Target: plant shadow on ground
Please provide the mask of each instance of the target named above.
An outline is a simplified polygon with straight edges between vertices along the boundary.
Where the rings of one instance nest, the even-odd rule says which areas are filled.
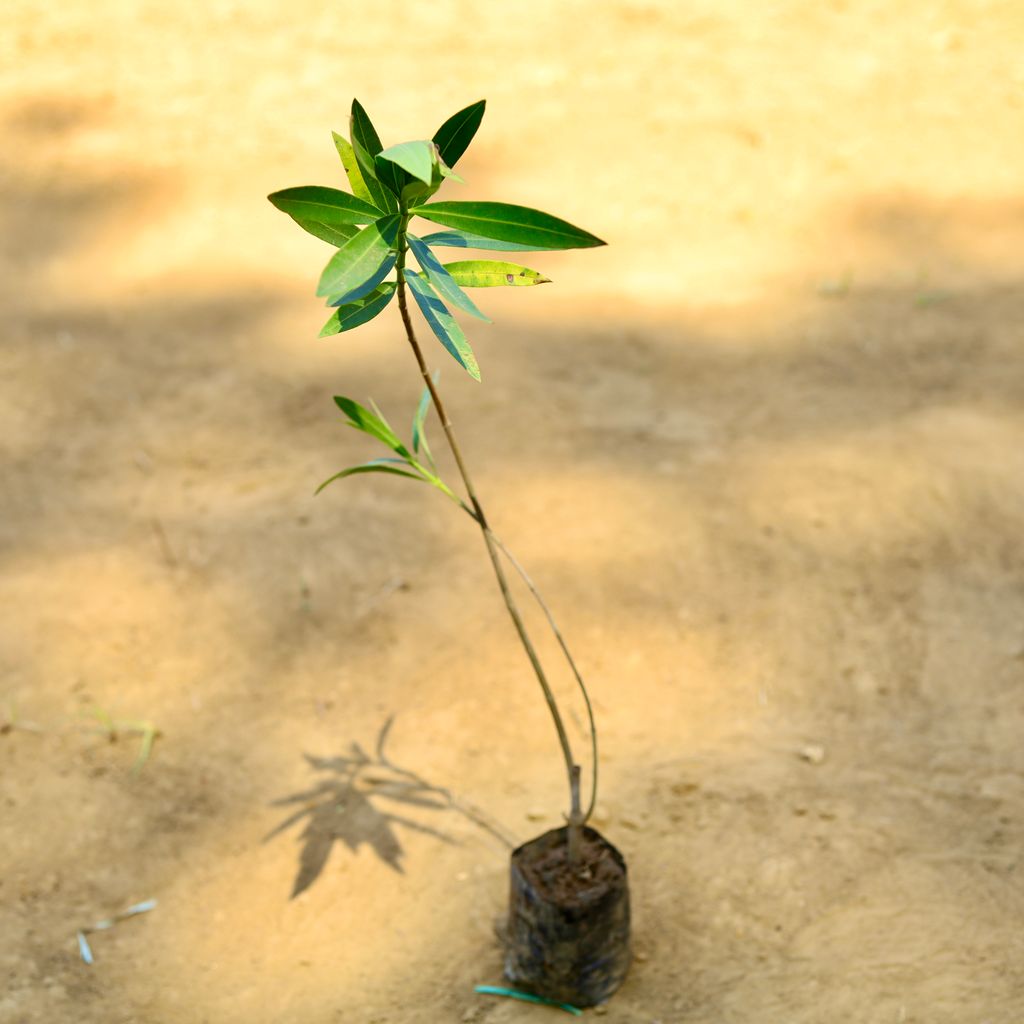
[[[303,755],[312,770],[325,775],[312,788],[274,800],[270,806],[283,807],[300,806],[266,835],[265,843],[303,821],[299,863],[290,898],[295,899],[319,878],[336,843],[341,843],[354,853],[365,843],[391,869],[402,874],[404,850],[395,829],[404,828],[428,834],[445,843],[454,844],[455,840],[442,830],[388,810],[388,803],[438,814],[457,813],[511,848],[513,844],[497,825],[446,788],[434,785],[417,773],[395,763],[386,752],[386,742],[395,718],[391,715],[378,732],[373,757],[357,742],[351,741],[349,754],[330,757]]]

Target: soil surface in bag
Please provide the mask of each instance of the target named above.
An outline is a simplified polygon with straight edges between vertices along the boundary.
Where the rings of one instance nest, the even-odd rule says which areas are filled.
[[[542,900],[556,905],[566,911],[582,911],[609,890],[623,886],[625,875],[621,859],[617,857],[613,848],[594,831],[585,828],[580,845],[580,862],[575,865],[569,863],[568,844],[560,839],[542,846],[529,844],[517,861],[518,867],[528,885]]]

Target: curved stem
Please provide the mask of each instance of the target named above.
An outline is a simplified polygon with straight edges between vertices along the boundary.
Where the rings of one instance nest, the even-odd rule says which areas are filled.
[[[399,308],[405,330],[425,384],[428,389],[472,506],[473,515],[480,527],[504,602],[541,688],[554,723],[563,755],[570,789],[571,807],[569,819],[571,845],[575,847],[580,827],[582,823],[578,795],[578,768],[575,764],[564,723],[540,661],[512,595],[484,512],[474,488],[445,408],[429,372],[415,334],[408,310],[404,278],[408,216],[404,211],[396,242],[398,251],[396,266]]]
[[[561,632],[548,606],[523,567],[497,536],[488,528],[494,544],[514,568],[546,617],[551,631],[559,645],[576,680],[586,708],[591,745],[592,767],[592,779],[590,799],[587,810],[581,817],[584,823],[592,816],[595,807],[598,784],[598,741],[592,705],[587,688]],[[472,515],[472,511],[464,503],[460,503],[467,513]]]

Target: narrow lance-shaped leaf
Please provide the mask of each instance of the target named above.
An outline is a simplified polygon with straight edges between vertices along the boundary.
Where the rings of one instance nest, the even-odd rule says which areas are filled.
[[[424,277],[407,268],[403,273],[415,300],[428,324],[442,344],[463,368],[477,381],[481,379],[478,364],[470,346],[460,326],[443,303],[434,292]]]
[[[441,159],[452,169],[465,151],[474,137],[483,117],[486,101],[480,100],[458,112],[445,121],[433,136],[433,141],[437,144]]]
[[[398,206],[396,200],[375,178],[364,176],[363,172],[351,143],[338,133],[332,133],[336,148],[353,191],[358,197],[375,206],[384,213],[398,213]]]
[[[368,202],[340,190],[321,186],[302,186],[278,191],[268,196],[269,201],[277,208],[295,218],[335,225],[352,225],[363,224],[376,220],[381,216],[381,212]]]
[[[293,221],[304,230],[318,238],[331,244],[337,248],[342,246],[361,230],[358,225],[340,224],[328,224],[292,215]]]
[[[404,460],[398,460],[376,459],[360,465],[349,468],[333,475],[318,486],[314,494],[318,494],[332,482],[354,475],[365,473],[387,473],[423,481],[423,477],[417,473],[388,464],[392,462],[404,465]]]
[[[455,230],[450,230],[423,236],[422,241],[433,247],[473,248],[494,251],[553,251],[551,247],[532,244],[523,244],[492,239],[476,234]]]
[[[459,502],[458,497],[440,478],[413,460],[389,458],[380,458],[349,468],[331,476],[320,485],[314,493],[318,494],[333,481],[355,475],[365,473],[381,472],[409,478],[430,484],[454,501]]]
[[[566,249],[592,247],[605,244],[601,239],[561,219],[534,209],[507,203],[454,201],[433,203],[413,207],[410,212],[445,226],[474,233],[493,239],[553,249]]]
[[[483,320],[490,322],[489,318],[484,315],[470,298],[466,295],[437,258],[421,240],[410,234],[408,238],[409,246],[433,287],[444,300]]]
[[[384,189],[392,192],[395,197],[399,196],[406,177],[404,171],[387,161],[377,162],[376,157],[382,150],[381,141],[366,112],[355,98],[352,104],[350,120],[350,138],[357,161],[365,180],[377,180]]]
[[[353,427],[378,439],[404,458],[410,457],[410,453],[383,418],[351,399],[341,396],[334,396],[334,401],[347,417]]]
[[[321,331],[319,337],[331,336],[351,330],[368,322],[377,316],[388,305],[395,293],[397,287],[395,282],[388,282],[375,289],[372,293],[357,301],[341,306],[335,310]]]
[[[375,157],[382,149],[381,141],[367,113],[357,99],[353,99],[350,118],[351,138],[353,146],[359,145],[370,157]]]
[[[351,130],[351,141],[359,164],[365,176],[377,180],[397,197],[408,180],[406,172],[388,160],[377,160],[383,148],[379,137],[366,112],[355,98],[352,105],[350,122]]]
[[[365,182],[377,182],[378,187],[384,192],[389,191],[378,181],[374,157],[370,156],[363,146],[358,142],[353,140],[351,143],[357,162],[358,168]]]
[[[358,288],[380,271],[381,266],[389,259],[397,235],[398,216],[389,216],[369,225],[338,250],[326,266],[320,278],[317,294],[323,296],[345,294]]]
[[[374,160],[375,172],[378,179],[384,187],[396,197],[401,197],[406,186],[414,180],[405,170],[394,163],[378,155]]]
[[[377,419],[384,427],[390,436],[397,439],[397,435],[374,400],[371,397],[370,404]],[[403,444],[400,449],[394,449],[404,455],[411,464],[411,457]]]
[[[372,219],[380,214],[369,214],[373,208],[358,198],[338,190],[316,186],[303,186],[274,193],[267,197],[273,205],[289,215],[298,225],[311,234],[338,247],[343,245],[359,231],[358,224]]]
[[[392,251],[381,265],[363,283],[356,287],[340,294],[328,296],[327,302],[329,306],[338,307],[351,304],[367,296],[379,286],[394,267],[396,262],[396,254]]]
[[[368,190],[353,149],[351,143],[337,132],[332,132],[332,138],[353,192],[357,197],[372,205],[377,205],[372,194]]]
[[[422,394],[415,413],[413,422],[412,443],[413,452],[418,454],[421,447],[424,454],[432,466],[434,466],[434,460],[427,441],[425,430],[425,422],[431,401],[430,389],[425,387]],[[434,378],[435,385],[438,376],[435,371]]]
[[[463,287],[528,286],[550,283],[550,280],[537,271],[509,262],[482,260],[477,260],[448,262],[444,267],[456,283]]]

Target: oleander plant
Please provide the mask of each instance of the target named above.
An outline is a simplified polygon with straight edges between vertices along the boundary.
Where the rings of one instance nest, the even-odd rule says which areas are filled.
[[[569,804],[564,824],[513,852],[511,898],[505,961],[506,974],[528,993],[587,1006],[605,999],[619,985],[629,964],[629,912],[625,865],[617,851],[587,824],[597,797],[597,733],[585,685],[555,619],[530,577],[493,531],[472,480],[416,330],[409,301],[448,354],[476,381],[482,380],[478,362],[456,314],[489,321],[467,291],[495,287],[531,287],[550,282],[543,272],[518,264],[519,253],[596,247],[605,244],[600,238],[553,215],[520,205],[487,201],[433,200],[443,185],[464,183],[454,169],[478,131],[486,105],[482,99],[448,118],[431,137],[384,146],[361,103],[352,101],[348,138],[334,133],[334,142],[351,191],[316,184],[289,188],[270,194],[269,201],[308,232],[335,248],[319,278],[317,293],[332,311],[319,336],[328,337],[354,330],[382,314],[396,297],[401,323],[425,389],[412,415],[411,439],[406,445],[372,401],[369,408],[344,395],[333,398],[348,424],[383,445],[387,452],[335,473],[316,489],[357,474],[390,474],[429,484],[453,502],[478,525],[503,600],[551,715],[564,762]],[[589,719],[591,783],[586,809],[580,795],[581,771],[545,670],[510,587],[508,571],[517,574],[539,606],[579,686]],[[452,487],[442,479],[426,437],[426,422],[432,405],[457,468],[460,484]],[[498,253],[500,258],[444,258],[444,250]]]

